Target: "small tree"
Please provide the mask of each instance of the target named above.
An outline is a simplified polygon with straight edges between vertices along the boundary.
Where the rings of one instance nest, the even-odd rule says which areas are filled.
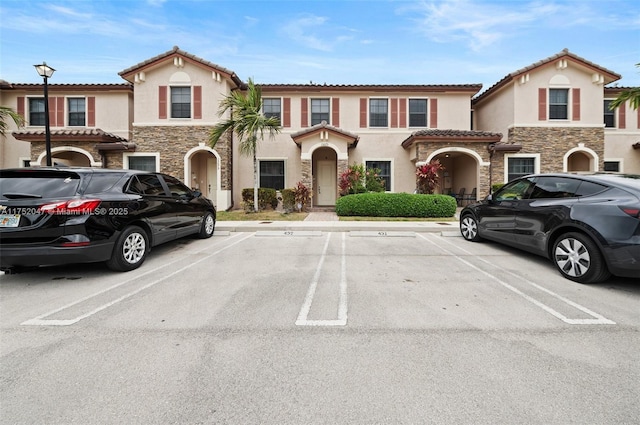
[[[433,194],[433,193],[439,182],[439,177],[438,172],[445,169],[438,160],[433,160],[428,163],[419,166],[416,171],[418,191],[419,193],[428,194]]]
[[[253,80],[249,78],[246,95],[240,91],[233,91],[221,101],[218,114],[222,117],[225,113],[230,112],[230,117],[213,126],[209,138],[209,145],[213,148],[222,136],[229,132],[237,134],[239,139],[238,147],[241,154],[253,157],[254,173],[254,211],[257,212],[259,207],[258,198],[259,175],[258,170],[258,164],[256,155],[258,142],[264,138],[265,131],[272,138],[281,131],[280,120],[275,117],[266,117],[262,112],[262,104],[261,89],[254,84]]]
[[[18,128],[24,126],[25,121],[23,117],[19,114],[9,107],[4,106],[0,106],[0,135],[4,136],[6,131],[8,128],[7,118],[11,118]]]
[[[640,87],[632,87],[620,93],[618,97],[611,102],[609,107],[612,110],[620,106],[629,100],[630,105],[632,109],[637,110],[640,106]],[[640,68],[640,62],[635,66]]]

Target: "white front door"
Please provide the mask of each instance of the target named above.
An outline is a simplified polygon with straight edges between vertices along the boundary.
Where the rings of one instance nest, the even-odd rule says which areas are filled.
[[[209,156],[207,159],[207,188],[203,188],[203,193],[205,193],[207,198],[213,201],[214,205],[218,206],[217,205],[217,184],[218,186],[217,177],[217,158]]]
[[[337,189],[336,170],[336,166],[334,161],[321,160],[317,162],[317,180],[316,178],[317,186],[316,190],[317,196],[317,202],[314,202],[314,205],[324,206],[335,205]]]

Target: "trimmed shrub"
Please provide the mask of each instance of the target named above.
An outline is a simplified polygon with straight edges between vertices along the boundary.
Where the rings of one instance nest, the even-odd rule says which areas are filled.
[[[494,193],[505,185],[505,183],[494,183],[496,184],[492,184],[492,192],[490,193]]]
[[[456,200],[452,196],[437,194],[380,193],[364,193],[344,196],[338,199],[336,203],[336,214],[342,216],[398,217],[454,217],[456,210]]]
[[[287,213],[291,213],[291,212],[295,211],[295,191],[292,189],[282,189],[281,192],[283,204],[284,211]]]
[[[278,202],[276,193],[276,189],[266,188],[258,188],[258,204],[259,210],[264,210],[268,208],[274,209],[277,208]],[[244,188],[242,191],[242,198],[246,211],[253,211],[254,207],[253,203],[254,197],[254,188]]]

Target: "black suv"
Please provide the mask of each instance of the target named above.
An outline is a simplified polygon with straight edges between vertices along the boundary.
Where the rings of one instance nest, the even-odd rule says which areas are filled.
[[[0,170],[0,270],[11,272],[28,267],[105,261],[110,270],[129,271],[141,266],[152,246],[193,234],[206,239],[213,235],[217,213],[212,202],[183,184],[178,179],[164,174],[134,170],[42,167]]]

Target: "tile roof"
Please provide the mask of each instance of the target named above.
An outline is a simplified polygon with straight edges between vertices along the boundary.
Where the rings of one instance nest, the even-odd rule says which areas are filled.
[[[127,139],[104,131],[100,129],[80,129],[76,130],[52,130],[50,133],[52,140],[56,139],[59,141],[71,140],[84,141],[92,141],[106,143],[129,143]],[[45,130],[27,131],[23,130],[21,131],[15,131],[11,134],[18,140],[33,141],[44,141],[45,134]]]
[[[173,56],[180,56],[189,59],[206,67],[214,69],[222,73],[227,74],[230,79],[239,87],[245,88],[245,84],[240,79],[233,71],[182,50],[178,46],[174,46],[171,50],[168,51],[146,60],[124,70],[118,73],[121,77],[125,79],[132,74],[140,70],[153,65]]]
[[[134,86],[130,83],[87,83],[83,84],[71,83],[53,84],[48,81],[48,89],[52,91],[100,91],[123,90],[132,91]],[[37,90],[42,91],[43,83],[10,83],[0,79],[0,88],[7,90]]]
[[[299,131],[291,134],[292,138],[296,144],[301,145],[297,139],[303,136],[309,135],[322,130],[327,130],[349,139],[352,139],[352,144],[349,146],[354,148],[359,140],[359,136],[355,134],[341,129],[330,125],[326,121],[322,121],[322,122],[313,126]]]
[[[483,84],[463,84],[441,85],[362,85],[337,84],[311,84],[257,84],[263,92],[287,92],[304,91],[306,92],[313,91],[386,91],[390,92],[394,91],[449,92],[468,92],[475,94],[481,90]]]
[[[426,129],[413,132],[410,136],[401,143],[402,147],[406,149],[412,146],[415,141],[445,141],[449,140],[456,141],[465,140],[469,141],[492,142],[499,142],[502,138],[502,133],[498,133],[482,131],[446,129]]]
[[[598,65],[569,51],[569,50],[565,48],[560,52],[554,55],[536,62],[509,74],[480,94],[480,95],[473,99],[474,104],[489,96],[500,88],[512,81],[523,74],[562,58],[567,58],[588,68],[603,74],[608,78],[606,85],[623,77],[621,75]]]

